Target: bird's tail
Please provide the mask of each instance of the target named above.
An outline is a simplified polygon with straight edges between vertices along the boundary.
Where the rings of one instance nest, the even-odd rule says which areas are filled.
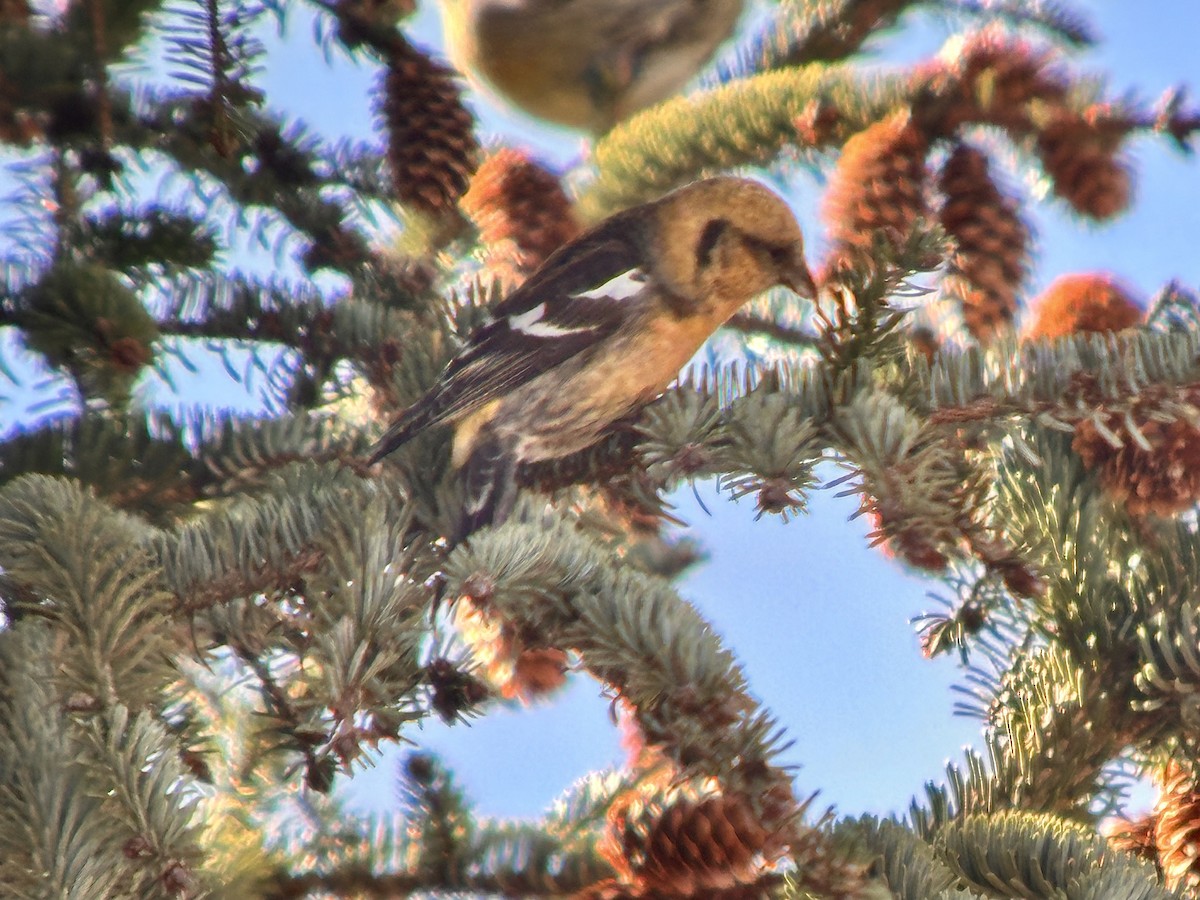
[[[403,412],[372,447],[366,465],[373,465],[400,447],[429,425],[432,419],[428,413],[426,403],[418,402]]]

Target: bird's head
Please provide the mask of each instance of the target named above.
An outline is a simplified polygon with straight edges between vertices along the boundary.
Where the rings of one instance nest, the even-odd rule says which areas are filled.
[[[783,199],[759,182],[736,177],[716,177],[690,184],[664,197],[656,206],[656,236],[660,270],[655,274],[681,295],[728,308],[729,313],[769,287],[784,285],[805,298],[814,298],[818,289],[804,259],[802,232],[794,214]]]

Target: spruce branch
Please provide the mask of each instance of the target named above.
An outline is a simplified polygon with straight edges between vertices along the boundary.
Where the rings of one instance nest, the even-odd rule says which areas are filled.
[[[568,647],[579,652],[583,665],[632,705],[648,744],[658,746],[678,767],[682,777],[715,777],[727,792],[747,797],[767,832],[800,838],[793,819],[799,811],[787,776],[771,762],[784,746],[775,721],[744,691],[744,677],[701,618],[662,582],[626,567],[595,544],[558,523],[541,526],[511,521],[455,549],[446,566],[451,590],[511,621],[531,646]]]
[[[758,56],[759,70],[841,61],[859,51],[866,40],[894,24],[900,15],[910,7],[918,5],[918,0],[819,0],[807,2],[784,0],[779,16],[766,36],[751,53]]]
[[[59,676],[68,687],[103,710],[119,703],[141,709],[172,676],[172,635],[167,619],[171,607],[161,569],[145,543],[155,534],[147,524],[112,509],[69,480],[42,476],[24,476],[0,489],[0,562],[8,578],[27,587],[41,602],[25,612],[51,621],[76,649],[61,660]]]
[[[181,612],[194,612],[239,597],[290,590],[299,584],[304,573],[316,570],[325,558],[320,543],[332,512],[351,497],[362,503],[367,488],[346,476],[313,465],[292,467],[265,494],[218,505],[210,512],[157,535],[148,543],[167,574],[168,584]]]
[[[140,870],[142,889],[152,893],[155,889],[178,896],[196,896],[202,893],[201,878],[195,870],[201,856],[198,844],[199,833],[194,820],[197,799],[185,789],[186,779],[174,742],[163,726],[145,711],[134,715],[124,706],[114,706],[89,723],[80,742],[86,750],[80,766],[89,773],[92,790],[105,799],[104,807],[121,826],[122,853]]]
[[[30,619],[0,633],[0,881],[14,897],[44,897],[49,892],[64,897],[82,885],[102,895],[113,895],[138,877],[135,869],[116,843],[106,815],[102,815],[102,799],[85,789],[88,785],[78,767],[63,702],[54,682],[55,638],[51,624]]]
[[[836,144],[907,100],[905,80],[897,76],[879,76],[866,81],[851,67],[831,66],[768,72],[691,96],[672,99],[633,116],[598,141],[593,152],[594,180],[584,188],[576,207],[584,221],[593,221],[629,206],[651,199],[707,171],[768,163],[789,147],[802,146],[796,124],[812,101],[831,103],[840,113],[839,121],[825,138],[826,145]]]
[[[262,733],[271,735],[274,750],[288,750],[301,755],[304,761],[305,785],[315,791],[323,794],[331,789],[334,776],[334,764],[327,754],[320,753],[315,748],[326,741],[328,733],[325,723],[310,716],[302,715],[286,690],[276,677],[271,665],[247,645],[244,639],[235,632],[218,634],[218,639],[228,644],[241,662],[247,666],[259,682],[268,723],[261,726]]]
[[[1095,28],[1084,14],[1057,0],[930,0],[932,6],[953,17],[1005,23],[1011,27],[1034,28],[1055,40],[1077,50],[1095,45],[1099,39]]]
[[[1078,669],[1061,647],[1054,646],[1020,655],[1001,680],[989,716],[992,728],[1016,761],[1020,779],[1019,804],[1023,809],[1053,812],[1072,818],[1079,818],[1089,804],[1096,804],[1103,768],[1128,744],[1139,738],[1137,722],[1128,702],[1128,689],[1111,694],[1098,686],[1128,684],[1130,674],[1114,662],[1088,673]],[[1091,723],[1105,722],[1103,732],[1097,732]]]
[[[845,820],[837,824],[834,830],[834,841],[849,848],[852,855],[863,858],[872,857],[876,860],[876,875],[893,895],[901,900],[928,900],[959,886],[959,878],[939,857],[931,845],[896,822],[865,816],[857,820]],[[964,900],[976,900],[980,896],[974,892],[953,895]]]
[[[1,485],[26,474],[61,475],[73,477],[116,508],[137,513],[160,525],[168,523],[181,507],[196,500],[204,479],[193,456],[184,448],[183,429],[176,422],[161,415],[138,417],[130,415],[96,414],[46,423],[44,427],[15,435],[0,445]]]
[[[224,158],[232,157],[244,146],[247,136],[239,131],[235,112],[238,107],[259,105],[263,99],[263,95],[249,84],[263,47],[250,31],[263,9],[250,7],[243,3],[224,3],[220,0],[199,0],[192,3],[178,3],[171,8],[167,26],[167,62],[174,67],[173,76],[197,91],[195,106],[198,115],[207,120],[209,145]]]
[[[1133,890],[1120,896],[1168,899],[1173,894],[1159,886],[1153,867],[1123,854],[1114,854],[1100,837],[1089,827],[1048,815],[1014,811],[990,816],[970,816],[949,825],[939,833],[936,844],[939,854],[969,885],[983,892],[998,883],[1032,894],[1055,889],[1066,892],[1068,896],[1099,897],[1098,883],[1108,886],[1124,884]]]
[[[750,313],[738,313],[725,323],[725,327],[749,335],[761,335],[770,339],[773,343],[807,349],[815,347],[817,340],[816,336],[804,329],[782,324],[774,319]]]
[[[144,91],[131,99],[132,117],[117,123],[117,140],[135,150],[162,152],[184,172],[202,174],[218,183],[237,206],[265,206],[278,212],[290,226],[311,241],[304,260],[310,271],[327,266],[348,273],[373,260],[374,254],[355,224],[356,218],[351,203],[324,190],[324,181],[316,175],[319,159],[316,140],[297,127],[286,128],[269,115],[244,106],[227,107],[228,130],[237,135],[254,162],[248,163],[244,154],[228,157],[210,141],[210,119],[190,98]]]

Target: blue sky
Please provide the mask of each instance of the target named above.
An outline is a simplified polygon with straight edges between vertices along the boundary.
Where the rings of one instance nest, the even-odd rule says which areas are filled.
[[[752,501],[733,504],[704,484],[698,488],[710,517],[686,490],[675,497],[679,515],[710,554],[678,587],[710,619],[745,666],[753,690],[780,719],[794,743],[784,760],[798,765],[797,788],[802,795],[820,789],[820,805],[835,804],[841,813],[897,811],[977,735],[980,723],[951,714],[958,671],[952,659],[922,660],[909,619],[936,606],[927,593],[948,593],[938,582],[911,575],[866,545],[864,520],[849,521],[856,501],[816,490],[808,513],[785,524],[775,519],[754,520]],[[575,779],[622,756],[598,683],[579,675],[552,703],[536,707],[504,709],[452,729],[432,721],[409,735],[416,744],[441,753],[484,814],[534,816]],[[1081,224],[1056,206],[1039,205],[1034,213],[1041,238],[1030,296],[1062,272],[1101,268],[1113,270],[1147,297],[1169,277],[1200,286],[1200,168],[1159,141],[1139,140],[1133,149],[1138,175],[1136,208],[1117,222],[1100,227]],[[1090,12],[1104,40],[1077,60],[1083,69],[1109,73],[1115,94],[1133,88],[1149,100],[1176,83],[1200,84],[1200,61],[1193,46],[1200,31],[1200,5],[1191,0],[1108,1],[1076,4]],[[338,57],[328,69],[313,50],[308,19],[297,14],[283,39],[271,38],[262,81],[272,104],[303,117],[324,135],[370,138],[374,127],[366,93],[376,71]],[[484,133],[563,165],[582,156],[583,141],[475,98]],[[392,754],[373,769],[358,775],[348,790],[355,806],[385,809],[394,802]],[[914,57],[940,44],[938,27],[928,22],[889,44],[888,55]],[[433,47],[440,41],[435,11],[427,0],[410,30],[419,42]],[[796,185],[798,208],[811,210],[822,185],[802,178]],[[236,389],[212,399],[241,408],[254,405],[253,398]],[[13,422],[14,405],[5,410],[0,397],[0,422]],[[171,406],[171,393],[162,386],[154,394]],[[194,383],[183,377],[179,389],[188,394]],[[828,466],[826,478],[841,474]]]

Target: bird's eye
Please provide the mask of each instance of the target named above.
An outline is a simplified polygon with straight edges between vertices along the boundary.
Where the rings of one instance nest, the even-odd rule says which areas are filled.
[[[770,258],[775,265],[781,268],[789,265],[792,261],[793,255],[791,247],[780,247],[770,246],[768,250]]]
[[[717,243],[729,224],[725,219],[713,219],[706,224],[696,247],[696,256],[699,266],[703,268],[709,265],[713,251]]]

